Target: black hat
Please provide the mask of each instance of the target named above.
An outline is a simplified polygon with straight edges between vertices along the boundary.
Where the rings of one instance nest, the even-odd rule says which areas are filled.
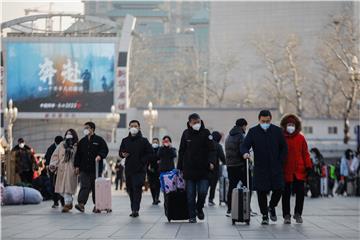
[[[236,126],[241,127],[246,126],[248,124],[246,120],[242,118],[241,118],[237,120],[236,121]]]
[[[201,119],[199,115],[200,114],[194,113],[190,115],[189,115],[188,119],[190,122],[192,118],[193,119],[196,120]]]
[[[212,131],[213,140],[217,142],[221,142],[220,141],[222,137],[222,136],[218,131],[214,131],[213,133]]]

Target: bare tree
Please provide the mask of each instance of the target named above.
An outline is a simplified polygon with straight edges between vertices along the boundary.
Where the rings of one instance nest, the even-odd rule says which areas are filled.
[[[341,15],[331,17],[331,22],[327,27],[321,42],[322,58],[323,67],[327,74],[331,75],[333,80],[337,81],[339,84],[340,90],[343,95],[343,109],[342,113],[344,122],[344,143],[347,144],[350,139],[350,130],[349,119],[354,109],[356,99],[360,86],[360,82],[359,77],[354,74],[354,71],[358,70],[357,56],[359,55],[359,51],[358,47],[360,43],[359,36],[359,26],[356,17],[353,12],[353,2],[349,2],[344,9]]]

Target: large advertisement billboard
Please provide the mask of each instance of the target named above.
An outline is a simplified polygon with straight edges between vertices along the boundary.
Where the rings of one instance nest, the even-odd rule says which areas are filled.
[[[108,112],[114,100],[115,54],[115,42],[63,42],[12,42],[8,41],[5,45],[6,55],[5,59],[7,98],[12,99],[21,112]]]

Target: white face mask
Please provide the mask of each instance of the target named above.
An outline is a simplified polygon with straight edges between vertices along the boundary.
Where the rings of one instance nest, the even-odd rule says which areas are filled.
[[[72,139],[74,137],[70,134],[68,134],[64,137],[67,139]]]
[[[200,130],[201,126],[201,124],[199,123],[197,123],[192,126],[193,130],[198,131]]]
[[[87,129],[83,129],[85,130],[83,132],[85,136],[89,135],[90,133],[91,132]]]
[[[160,146],[156,143],[153,143],[152,146],[154,148],[158,148]]]
[[[25,147],[25,143],[20,143],[19,146],[20,148],[24,148]]]
[[[291,134],[295,132],[295,126],[287,126],[287,131],[290,135]]]
[[[130,128],[129,130],[130,134],[134,136],[135,135],[140,131],[138,129],[133,127],[134,128]]]

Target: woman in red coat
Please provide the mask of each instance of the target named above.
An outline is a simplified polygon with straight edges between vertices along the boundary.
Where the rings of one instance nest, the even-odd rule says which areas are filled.
[[[281,126],[283,129],[288,147],[288,153],[284,165],[284,175],[285,187],[282,198],[282,205],[284,221],[285,224],[290,224],[291,222],[290,206],[291,190],[296,193],[296,201],[294,213],[294,218],[298,224],[303,222],[301,215],[303,210],[305,192],[304,187],[308,171],[311,170],[312,164],[309,153],[307,143],[304,136],[301,132],[301,121],[295,114],[289,114],[284,116],[281,122]]]

